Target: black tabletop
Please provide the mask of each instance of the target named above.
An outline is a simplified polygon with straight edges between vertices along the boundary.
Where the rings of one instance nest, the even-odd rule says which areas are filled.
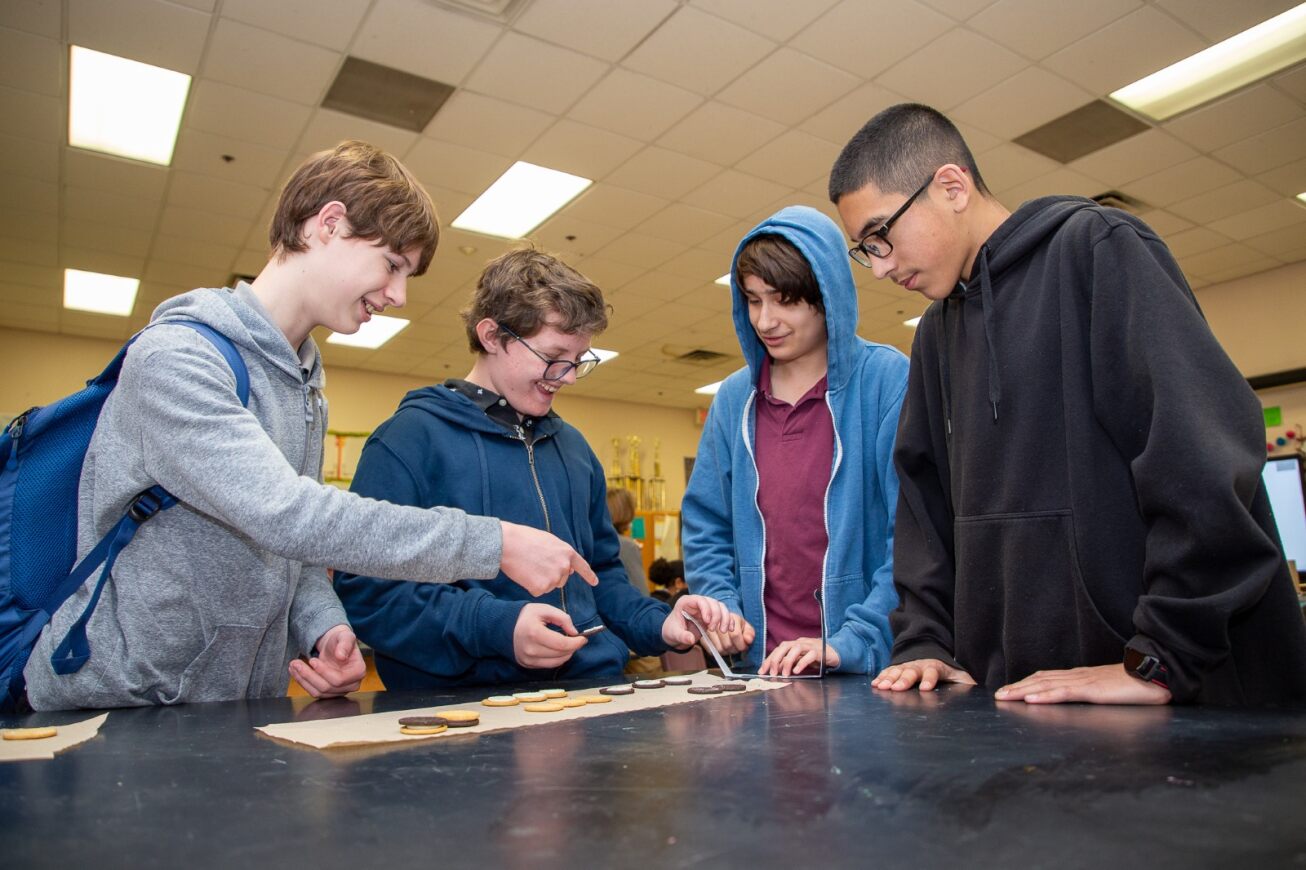
[[[1302,866],[1306,861],[1306,718],[1301,711],[1243,711],[1191,708],[1036,707],[996,703],[982,690],[953,687],[925,695],[875,693],[865,678],[832,677],[787,688],[647,711],[411,744],[325,752],[288,746],[256,734],[254,726],[303,718],[479,701],[486,690],[363,695],[302,706],[287,699],[113,712],[96,739],[50,761],[0,764],[0,864],[7,866],[259,867],[771,867],[1111,867]],[[75,721],[86,714],[37,714],[24,723]]]

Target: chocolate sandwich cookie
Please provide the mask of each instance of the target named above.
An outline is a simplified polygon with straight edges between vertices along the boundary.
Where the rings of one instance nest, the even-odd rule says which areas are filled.
[[[446,718],[435,716],[408,716],[398,719],[398,725],[403,726],[422,728],[427,728],[441,726],[446,726],[451,723]]]
[[[692,686],[687,689],[688,694],[703,695],[715,695],[722,694],[721,688],[714,686]]]
[[[692,679],[689,677],[667,677],[662,679],[666,686],[687,686],[692,684]]]
[[[471,710],[450,710],[442,712],[441,717],[447,720],[449,727],[454,728],[472,727],[479,724],[479,713]]]
[[[602,688],[598,691],[603,695],[629,695],[634,694],[635,689],[631,686],[627,685],[625,686],[615,686]]]
[[[638,680],[633,683],[633,687],[637,689],[657,689],[665,687],[666,684],[664,680],[658,679],[656,680]]]
[[[731,692],[734,691],[746,691],[748,687],[746,683],[742,682],[722,682],[715,685],[723,691]]]

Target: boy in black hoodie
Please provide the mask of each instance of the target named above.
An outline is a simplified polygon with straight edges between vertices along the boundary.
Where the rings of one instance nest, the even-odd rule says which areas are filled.
[[[1024,203],[1013,215],[989,194],[965,141],[945,117],[926,106],[903,104],[877,114],[845,147],[831,172],[830,191],[860,264],[933,301],[917,328],[895,456],[900,483],[894,557],[900,607],[892,614],[893,662],[872,684],[897,691],[979,681],[1004,701],[1162,704],[1172,701],[1246,705],[1306,698],[1306,633],[1260,475],[1264,459],[1260,404],[1210,331],[1180,270],[1158,235],[1133,216],[1076,197],[1047,197]]]

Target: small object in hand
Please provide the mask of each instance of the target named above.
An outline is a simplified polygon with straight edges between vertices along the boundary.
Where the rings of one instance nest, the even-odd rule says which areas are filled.
[[[602,688],[598,691],[603,695],[633,695],[635,690],[632,686],[626,685],[624,686],[615,686]]]
[[[567,697],[567,691],[559,688],[541,690],[540,694],[544,695],[548,699],[555,699]]]
[[[637,689],[657,689],[662,688],[666,685],[665,680],[657,679],[655,680],[638,680],[633,683],[633,687]]]
[[[667,677],[662,679],[666,686],[687,686],[692,684],[692,679],[689,677]]]
[[[483,706],[492,707],[504,707],[515,706],[520,703],[516,697],[509,695],[501,695],[499,696],[492,696],[487,698],[481,702]]]
[[[546,695],[541,692],[520,692],[512,694],[514,698],[523,703],[539,703],[548,700]]]
[[[438,716],[407,716],[399,719],[397,723],[401,726],[424,728],[442,726],[446,726],[450,723],[448,719]]]
[[[746,691],[748,687],[745,682],[722,682],[715,685],[723,691]]]
[[[692,686],[687,690],[689,694],[702,695],[715,695],[724,693],[720,687],[714,685],[712,686]]]
[[[418,736],[428,736],[443,733],[449,727],[445,724],[436,726],[401,726],[400,730],[402,734]]]
[[[451,728],[471,727],[479,724],[479,713],[472,710],[451,710],[442,712],[440,717],[446,720]]]
[[[52,726],[45,727],[1,729],[0,734],[4,740],[34,740],[50,738],[57,735],[57,728]]]
[[[539,713],[550,713],[563,711],[564,707],[557,703],[547,702],[545,703],[526,704],[523,708],[526,712]]]
[[[610,703],[612,699],[609,697],[602,695],[585,695],[575,699],[582,701],[586,704],[593,704]]]
[[[579,633],[581,637],[590,638],[597,634],[606,630],[606,626],[601,624],[585,629]]]

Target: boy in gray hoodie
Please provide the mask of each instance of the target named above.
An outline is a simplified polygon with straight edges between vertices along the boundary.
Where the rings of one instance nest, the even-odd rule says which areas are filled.
[[[252,284],[193,291],[163,303],[125,358],[118,386],[104,407],[82,471],[78,511],[79,559],[113,526],[133,497],[157,482],[180,501],[145,524],[119,558],[86,629],[93,655],[77,673],[57,675],[50,654],[89,603],[93,580],[69,598],[47,625],[24,670],[29,704],[37,710],[213,701],[283,694],[291,676],[316,698],[355,691],[365,672],[357,642],[322,565],[378,576],[436,582],[506,575],[536,596],[562,585],[574,572],[597,584],[590,567],[569,545],[540,530],[444,508],[420,509],[368,500],[320,483],[326,415],[322,361],[309,332],[320,325],[350,335],[379,311],[406,303],[406,279],[425,273],[438,241],[438,220],[428,195],[398,160],[363,142],[348,142],[309,158],[284,187],[270,231],[272,257]],[[190,328],[167,325],[176,320],[199,320],[233,341],[249,370],[249,407],[237,398],[234,373],[215,347]]]

